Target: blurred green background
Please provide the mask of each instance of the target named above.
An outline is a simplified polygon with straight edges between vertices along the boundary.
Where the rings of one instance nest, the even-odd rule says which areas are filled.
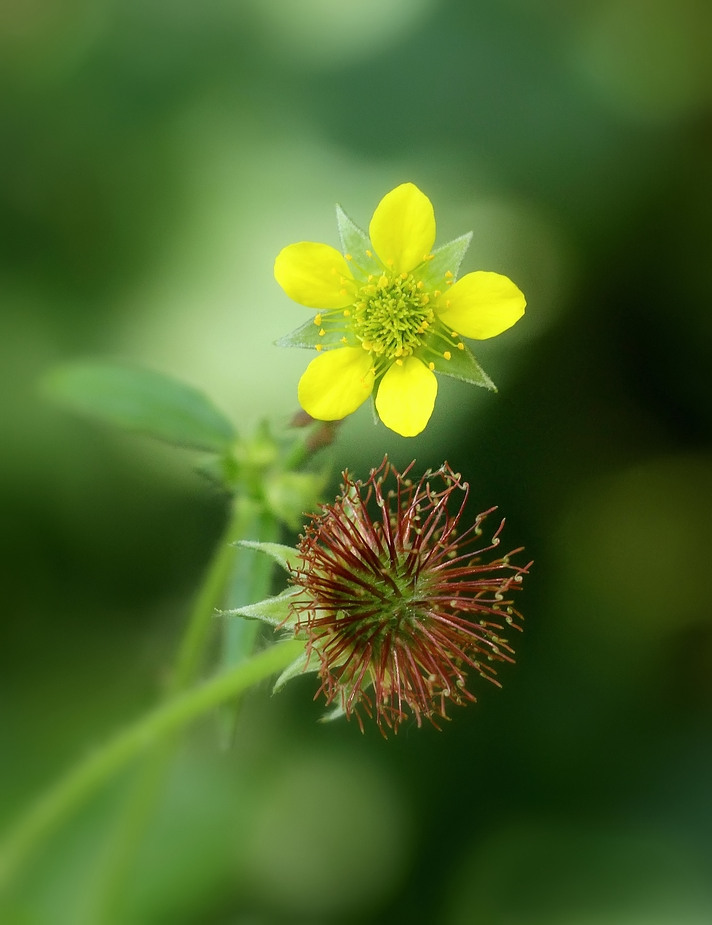
[[[406,726],[389,742],[352,724],[320,725],[312,678],[300,679],[274,701],[261,689],[247,702],[234,752],[220,753],[209,721],[188,736],[115,917],[130,925],[435,922],[452,925],[704,925],[712,920],[712,765],[711,456],[712,7],[701,0],[449,0],[222,0],[201,4],[179,0],[10,0],[0,7],[2,453],[0,459],[5,546],[0,658],[0,821],[12,818],[23,803],[110,731],[156,702],[192,598],[224,520],[226,500],[194,472],[195,457],[75,420],[40,400],[36,382],[58,361],[87,357],[127,359],[178,376],[207,391],[246,433],[263,414],[285,422],[295,408],[297,380],[309,355],[271,345],[307,317],[272,281],[272,260],[281,246],[303,239],[336,243],[335,201],[364,226],[381,195],[405,179],[417,183],[435,203],[440,243],[472,228],[475,237],[462,270],[489,269],[509,275],[528,295],[528,313],[515,329],[474,351],[501,390],[495,395],[443,380],[427,433],[410,441],[374,425],[365,407],[344,425],[333,464],[363,475],[389,451],[396,462],[435,466],[446,459],[472,483],[473,512],[500,504],[510,547],[524,543],[536,563],[520,601],[527,628],[516,640],[519,664],[501,669],[502,690],[478,685],[479,704],[455,711],[443,732]],[[27,877],[13,914],[22,925],[76,925],[91,892],[93,868],[128,775],[53,838]]]

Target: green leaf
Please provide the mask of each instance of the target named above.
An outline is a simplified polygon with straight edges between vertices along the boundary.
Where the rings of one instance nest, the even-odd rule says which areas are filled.
[[[369,237],[352,221],[339,205],[336,206],[337,221],[341,243],[344,254],[350,256],[348,262],[355,277],[359,279],[364,279],[370,274],[383,273],[383,266],[373,253],[370,254],[372,247]]]
[[[261,621],[274,627],[291,625],[295,620],[291,613],[290,600],[302,591],[297,588],[291,588],[276,597],[271,597],[259,602],[244,605],[231,609],[218,611],[218,616],[237,617]]]
[[[296,568],[299,561],[297,550],[289,546],[272,542],[260,542],[244,540],[234,544],[236,545],[256,550],[269,556],[287,571]]]
[[[431,259],[422,263],[413,273],[427,283],[431,289],[441,287],[448,271],[452,275],[452,279],[456,277],[462,260],[470,244],[472,237],[472,231],[459,237],[435,250]]]
[[[434,361],[435,371],[449,376],[497,392],[496,386],[480,366],[467,345],[463,343],[463,349],[451,349],[451,357],[448,361],[441,355],[435,356]]]
[[[236,433],[231,423],[203,393],[184,383],[160,373],[133,367],[97,362],[81,362],[60,367],[50,372],[43,381],[43,390],[47,396],[67,409],[87,417],[131,431],[145,434],[172,444],[219,453],[225,452],[236,438]]]

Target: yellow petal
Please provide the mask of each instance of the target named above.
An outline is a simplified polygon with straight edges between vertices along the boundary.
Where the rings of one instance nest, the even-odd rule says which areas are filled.
[[[478,339],[485,339],[498,335],[510,327],[523,316],[526,303],[525,297],[515,284],[505,276],[493,272],[478,271],[465,275],[443,294],[436,309],[437,315],[446,326],[466,337]]]
[[[356,410],[370,395],[374,385],[374,371],[371,356],[363,348],[345,347],[324,352],[311,361],[300,380],[298,387],[298,399],[303,409],[314,418],[321,420],[339,420]]]
[[[339,251],[325,244],[306,242],[286,246],[278,255],[275,261],[274,272],[276,280],[290,298],[302,305],[319,309],[343,308],[353,303],[356,292],[356,285],[345,259]]]
[[[371,243],[382,262],[396,272],[409,272],[420,263],[430,253],[435,240],[436,228],[433,208],[429,199],[413,183],[405,183],[397,187],[386,195],[376,208],[369,227]]]
[[[407,357],[401,366],[395,363],[388,369],[381,381],[376,398],[376,408],[380,418],[386,426],[403,436],[415,436],[425,428],[432,413],[437,392],[437,378],[422,361],[414,357]]]

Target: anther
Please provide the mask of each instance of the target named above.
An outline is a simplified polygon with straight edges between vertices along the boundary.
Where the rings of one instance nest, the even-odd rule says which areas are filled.
[[[428,367],[432,372],[435,368],[435,364],[432,361],[428,363]]]
[[[464,350],[465,345],[464,344],[461,340],[459,343],[458,341],[457,348],[460,350]]]
[[[451,358],[451,352],[449,351],[444,351],[443,355],[446,360],[450,360]]]
[[[320,326],[322,322],[322,317],[321,313],[318,313],[314,318],[314,323],[315,325]]]

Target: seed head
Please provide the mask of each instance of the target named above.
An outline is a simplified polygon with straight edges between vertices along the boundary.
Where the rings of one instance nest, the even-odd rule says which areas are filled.
[[[344,472],[340,495],[312,518],[298,544],[299,565],[291,570],[291,582],[299,591],[291,601],[296,634],[305,637],[308,656],[319,660],[320,694],[363,727],[362,713],[374,718],[382,732],[396,729],[411,714],[419,727],[424,717],[437,726],[438,718],[446,719],[447,700],[460,705],[477,698],[467,689],[468,675],[478,675],[498,685],[494,663],[513,661],[513,650],[503,635],[522,618],[510,599],[530,565],[519,566],[510,561],[522,548],[503,556],[492,557],[500,542],[503,520],[489,533],[484,524],[495,507],[477,515],[473,524],[459,533],[470,486],[446,464],[415,482],[409,476],[413,463],[401,474],[385,458],[364,483]]]

